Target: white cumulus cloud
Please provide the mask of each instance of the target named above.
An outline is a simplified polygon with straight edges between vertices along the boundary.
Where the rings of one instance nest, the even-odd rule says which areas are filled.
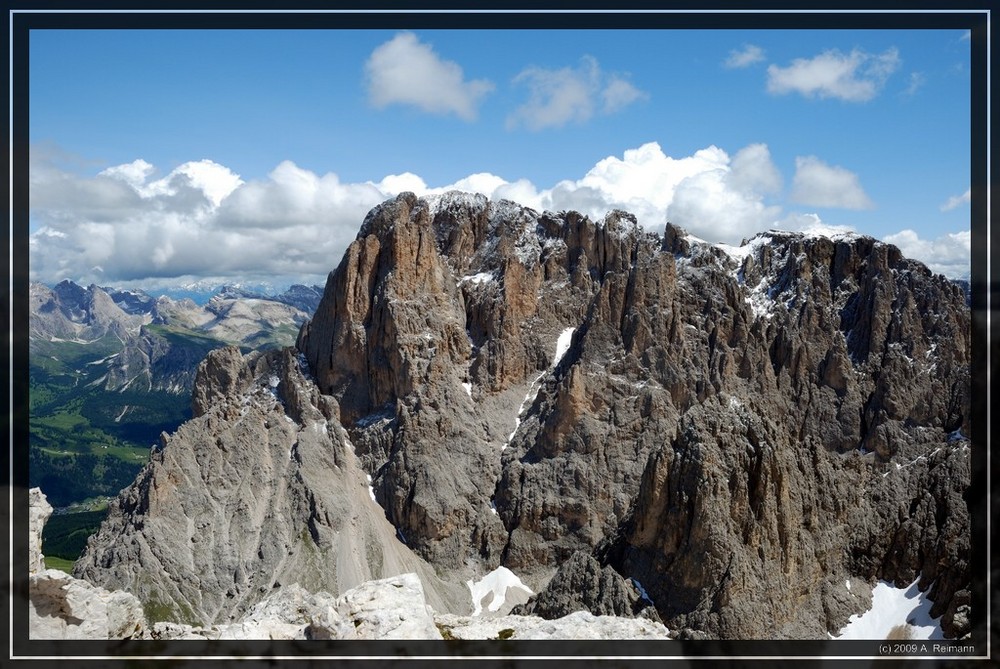
[[[810,59],[798,58],[785,68],[774,64],[768,67],[768,91],[775,94],[784,94],[796,92],[806,97],[835,98],[851,102],[864,102],[872,99],[880,92],[889,77],[900,67],[901,61],[897,49],[891,48],[881,54],[871,54],[855,48],[848,55],[836,50],[828,50]]]
[[[408,172],[396,175],[389,175],[383,178],[376,186],[379,190],[385,193],[393,195],[408,191],[419,194],[427,191],[428,187],[422,178],[415,174]]]
[[[336,174],[330,173],[321,176],[300,167],[287,159],[270,172],[267,179],[248,183],[233,193],[215,213],[213,220],[217,227],[231,229],[254,228],[268,230],[314,226],[322,223],[335,228],[341,220],[348,221],[355,217],[363,217],[370,207],[382,199],[384,192],[372,184],[343,184]]]
[[[764,51],[761,47],[751,44],[747,44],[738,50],[732,50],[727,58],[723,63],[725,67],[732,69],[746,68],[765,59]]]
[[[370,208],[404,190],[427,196],[453,189],[480,192],[493,199],[507,198],[540,211],[576,209],[596,219],[615,207],[634,212],[645,227],[657,231],[667,219],[706,239],[737,241],[778,221],[781,209],[764,201],[764,195],[780,188],[780,178],[765,145],[749,145],[732,156],[714,145],[679,158],[668,156],[655,141],[599,161],[579,179],[567,179],[544,189],[525,179],[509,180],[487,172],[474,173],[447,185],[430,187],[417,173],[389,175],[376,182],[346,183],[333,173],[317,174],[284,160],[264,178],[246,181],[222,165],[208,161],[188,162],[157,180],[155,167],[142,160],[111,167],[92,177],[65,172],[40,157],[32,160],[30,201],[32,224],[30,270],[32,279],[53,282],[67,278],[84,282],[171,282],[186,277],[228,277],[240,280],[274,280],[277,276],[317,282],[337,265]]]
[[[906,229],[898,233],[886,236],[883,240],[898,247],[904,256],[918,260],[925,264],[934,272],[943,274],[952,278],[969,278],[971,263],[971,231],[944,234],[932,240],[922,239],[914,230]]]
[[[648,98],[648,94],[637,88],[621,75],[603,73],[597,60],[590,56],[584,56],[579,66],[574,68],[547,69],[535,66],[525,68],[513,80],[513,84],[527,86],[530,98],[507,117],[508,130],[523,126],[533,131],[562,126],[572,122],[581,123],[588,121],[597,113],[606,114],[616,113],[639,100]]]
[[[781,174],[772,161],[768,147],[764,144],[759,143],[747,146],[736,153],[732,158],[730,179],[734,187],[744,192],[774,193],[780,191],[782,184]]]
[[[41,160],[31,160],[30,217],[36,231],[29,236],[31,280],[54,282],[67,278],[86,283],[197,276],[272,279],[276,277],[323,276],[337,265],[344,249],[355,236],[366,212],[387,195],[372,184],[344,184],[333,174],[319,176],[286,160],[262,180],[245,182],[227,168],[210,161],[188,162],[161,179],[150,181],[153,167],[141,160],[107,169],[92,178],[64,172]]]
[[[713,240],[735,243],[761,230],[774,226],[781,215],[781,207],[764,203],[763,194],[777,192],[782,187],[780,174],[772,162],[766,145],[754,144],[740,150],[730,159],[723,153],[719,166],[688,177],[679,183],[667,212],[668,218],[700,237]]]
[[[138,190],[144,186],[147,180],[155,171],[154,166],[141,159],[137,159],[131,163],[114,166],[103,170],[99,175],[120,179]]]
[[[131,187],[142,197],[153,197],[157,196],[172,197],[191,190],[197,191],[214,206],[218,206],[221,201],[243,183],[239,175],[213,161],[205,159],[187,162],[174,169],[164,178],[152,181],[148,180],[155,172],[155,168],[144,160],[139,159],[131,163],[104,169],[99,175],[123,181]]]
[[[829,165],[814,156],[796,157],[796,171],[793,180],[791,199],[796,202],[810,206],[855,209],[871,209],[874,205],[862,187],[856,174],[842,167]]]
[[[495,89],[495,85],[486,79],[466,80],[461,66],[438,56],[430,45],[423,43],[412,32],[402,32],[374,50],[365,64],[366,85],[371,104],[380,109],[392,104],[411,105],[423,111],[436,114],[453,114],[466,121],[472,121],[477,117],[478,107],[483,97]]]

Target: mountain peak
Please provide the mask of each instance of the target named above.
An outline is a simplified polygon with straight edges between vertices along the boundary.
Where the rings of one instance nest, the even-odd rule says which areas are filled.
[[[167,438],[165,452],[118,502],[121,510],[80,568],[111,586],[149,573],[141,555],[115,555],[125,536],[179,570],[142,587],[181,604],[198,598],[184,565],[203,563],[202,553],[227,566],[211,577],[247,607],[273,582],[280,553],[333,592],[338,584],[308,568],[305,556],[318,553],[337,565],[361,552],[329,539],[352,512],[381,521],[376,551],[429,566],[461,589],[504,567],[555,616],[577,599],[564,596],[569,583],[613,583],[615,611],[650,601],[668,627],[721,638],[821,638],[840,629],[861,602],[840,587],[846,580],[911,582],[920,574],[937,584],[932,594],[949,635],[962,635],[969,625],[961,606],[967,585],[970,519],[963,495],[970,478],[968,441],[948,436],[975,432],[970,417],[970,314],[959,288],[902,257],[897,248],[860,236],[829,237],[773,231],[724,250],[668,224],[662,236],[645,231],[624,211],[595,221],[574,211],[544,212],[458,193],[423,199],[407,192],[373,209],[330,277],[313,318],[302,325],[295,350],[242,357],[232,350],[221,369],[240,370],[238,387],[205,380],[196,421]],[[158,497],[167,489],[193,498],[217,500],[196,507],[221,510],[207,523],[234,524],[240,530],[215,534],[206,548],[180,505]],[[257,486],[260,510],[232,497],[222,472],[259,470],[275,474]],[[457,606],[446,584],[434,583],[444,606]],[[258,522],[278,500],[285,517]],[[583,598],[599,609],[610,601]]]

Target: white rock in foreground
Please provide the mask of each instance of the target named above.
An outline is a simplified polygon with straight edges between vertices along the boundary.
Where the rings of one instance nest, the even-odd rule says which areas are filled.
[[[29,492],[29,538],[28,542],[29,558],[29,575],[35,575],[45,571],[44,557],[41,550],[42,542],[42,531],[53,510],[40,488],[31,488]]]
[[[75,578],[59,570],[46,569],[41,548],[43,526],[53,512],[40,488],[33,488],[29,493],[29,639],[85,639],[134,638],[143,635],[146,624],[141,604],[134,596],[123,592],[112,592]]]
[[[317,639],[356,639],[369,640],[442,639],[426,602],[423,589],[417,574],[409,573],[393,577],[364,583],[336,598],[325,592],[310,594],[297,584],[283,587],[256,605],[244,619],[238,622],[204,628],[172,623],[155,623],[151,637],[159,639],[277,639],[294,640]]]
[[[347,592],[337,600],[335,609],[340,619],[332,629],[325,627],[323,619],[314,619],[308,630],[312,638],[405,639],[442,639],[441,635],[436,626],[430,609],[426,604],[422,585],[416,573],[410,573],[365,583]],[[323,630],[339,632],[338,636],[323,637],[318,635]]]
[[[479,640],[502,638],[520,640],[655,639],[670,639],[669,630],[661,623],[642,618],[623,618],[612,616],[596,616],[586,611],[578,611],[558,619],[548,620],[533,616],[519,616],[513,615],[491,618],[467,617],[448,614],[437,616],[436,621],[447,637],[456,639]]]
[[[110,592],[57,570],[48,570],[30,577],[29,588],[29,639],[120,639],[141,637],[146,625],[141,603],[133,596],[123,592]]]

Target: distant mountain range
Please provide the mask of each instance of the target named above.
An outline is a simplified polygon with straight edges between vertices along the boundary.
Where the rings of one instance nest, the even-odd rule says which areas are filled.
[[[80,285],[68,280],[51,287],[36,282],[30,285],[29,351],[31,424],[30,477],[58,508],[93,497],[114,495],[131,480],[148,457],[149,448],[162,432],[171,430],[190,416],[190,398],[196,367],[210,350],[233,343],[245,350],[285,346],[294,343],[300,325],[312,314],[322,295],[322,287],[295,285],[277,296],[267,296],[234,286],[224,286],[202,305],[192,300],[150,295],[142,290]]]

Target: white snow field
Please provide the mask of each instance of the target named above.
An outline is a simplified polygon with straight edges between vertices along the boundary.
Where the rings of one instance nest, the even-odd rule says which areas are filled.
[[[909,626],[909,639],[943,639],[944,635],[940,626],[940,618],[931,619],[930,614],[932,603],[917,587],[918,579],[905,588],[898,588],[885,581],[880,581],[873,589],[873,604],[871,609],[864,613],[853,615],[835,638],[840,639],[885,639],[894,627],[905,624]]]

